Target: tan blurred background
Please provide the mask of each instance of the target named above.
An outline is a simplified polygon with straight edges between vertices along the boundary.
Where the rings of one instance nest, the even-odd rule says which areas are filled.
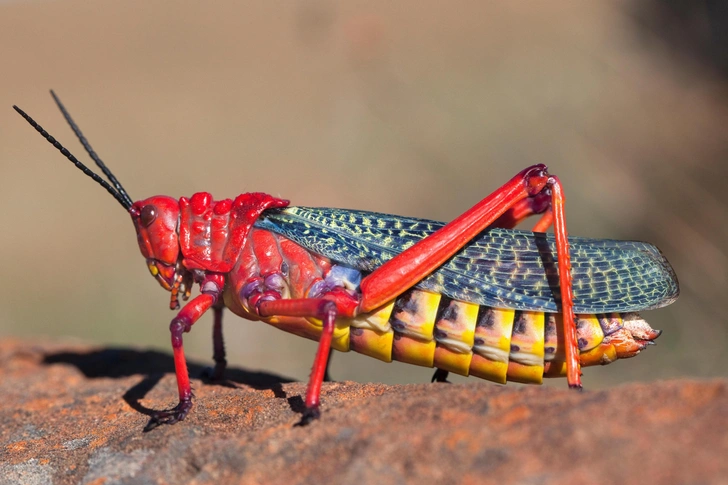
[[[594,2],[434,2],[412,1],[169,2],[75,1],[0,1],[0,263],[0,336],[72,337],[115,346],[143,346],[169,351],[167,295],[147,273],[129,219],[114,199],[72,167],[10,109],[17,103],[82,159],[88,160],[47,94],[50,87],[59,94],[95,148],[136,200],[160,193],[177,197],[204,190],[224,199],[248,191],[267,191],[301,205],[345,207],[451,220],[525,166],[543,161],[566,185],[568,226],[572,235],[648,240],[662,248],[680,276],[682,295],[676,305],[646,314],[653,326],[666,330],[657,345],[635,359],[585,371],[585,383],[590,389],[628,381],[685,376],[728,376],[728,333],[724,305],[728,296],[728,209],[724,190],[728,173],[727,13],[713,2],[628,1]],[[274,371],[298,379],[307,378],[316,344],[228,315],[225,328],[231,366]],[[383,363],[351,353],[334,357],[334,378],[389,382],[424,382],[431,376],[431,369]],[[210,317],[204,318],[184,340],[189,357],[210,362]]]

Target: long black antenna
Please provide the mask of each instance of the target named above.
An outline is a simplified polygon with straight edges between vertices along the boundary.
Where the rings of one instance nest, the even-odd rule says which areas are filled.
[[[67,110],[53,90],[49,91],[64,117],[76,135],[90,157],[103,172],[117,191],[121,197],[125,199],[128,205],[131,206],[133,202],[123,187],[110,170],[103,162],[93,149],[90,144],[72,118]]]
[[[50,143],[57,149],[78,168],[85,174],[91,178],[103,187],[128,211],[132,208],[132,203],[128,197],[125,198],[118,192],[107,182],[91,170],[81,162],[46,131],[34,120],[21,109],[14,105],[13,108],[34,128]]]

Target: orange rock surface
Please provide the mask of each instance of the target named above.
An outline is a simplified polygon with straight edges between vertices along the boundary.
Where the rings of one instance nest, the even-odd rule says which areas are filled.
[[[618,484],[623,483],[726,483],[728,464],[728,381],[672,381],[627,385],[606,390],[577,392],[536,387],[506,387],[475,381],[470,385],[426,384],[395,386],[346,382],[323,384],[323,418],[307,427],[293,427],[300,417],[305,383],[291,383],[274,375],[230,369],[225,383],[194,380],[196,397],[194,410],[184,422],[141,433],[152,409],[168,407],[176,391],[171,356],[159,352],[71,345],[0,341],[0,484],[153,483],[161,484],[450,483]],[[189,367],[193,376],[201,374],[202,366],[194,363]]]

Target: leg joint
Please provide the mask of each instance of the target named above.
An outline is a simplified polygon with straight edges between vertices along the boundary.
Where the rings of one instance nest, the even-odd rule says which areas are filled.
[[[329,317],[335,317],[337,312],[337,306],[335,301],[329,300],[325,300],[320,303],[319,309],[319,313],[322,318]]]
[[[176,348],[181,347],[182,343],[182,334],[190,331],[192,324],[188,317],[181,316],[176,316],[172,321],[169,328],[171,333],[172,341],[172,345]]]
[[[546,166],[542,164],[538,164],[528,168],[522,174],[523,180],[527,189],[529,196],[534,196],[541,192],[545,187],[550,186],[550,182],[552,177],[548,174],[548,170]]]
[[[200,283],[200,290],[202,294],[214,297],[213,298],[212,306],[216,304],[223,290],[225,283],[225,278],[223,274],[219,273],[205,273]]]

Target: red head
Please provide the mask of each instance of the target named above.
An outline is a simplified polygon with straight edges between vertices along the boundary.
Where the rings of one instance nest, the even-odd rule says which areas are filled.
[[[165,196],[155,196],[134,203],[129,210],[137,233],[137,238],[140,250],[147,262],[148,267],[151,273],[165,289],[171,290],[174,285],[178,267],[179,245],[178,231],[179,209],[178,200]]]

